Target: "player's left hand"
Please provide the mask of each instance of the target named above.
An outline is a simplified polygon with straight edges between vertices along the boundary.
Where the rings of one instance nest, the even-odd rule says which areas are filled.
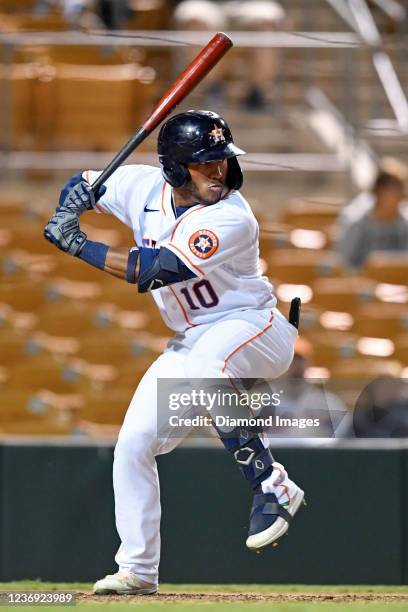
[[[64,207],[60,207],[56,213],[51,218],[45,227],[44,232],[44,237],[58,248],[63,251],[75,256],[79,255],[87,239],[87,235],[80,229],[78,214]]]

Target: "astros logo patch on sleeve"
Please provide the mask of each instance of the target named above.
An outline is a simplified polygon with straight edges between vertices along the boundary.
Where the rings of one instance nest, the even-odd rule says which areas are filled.
[[[213,255],[216,251],[219,244],[217,236],[209,230],[202,229],[197,231],[190,237],[189,242],[189,247],[192,253],[198,257],[202,259],[206,259]]]

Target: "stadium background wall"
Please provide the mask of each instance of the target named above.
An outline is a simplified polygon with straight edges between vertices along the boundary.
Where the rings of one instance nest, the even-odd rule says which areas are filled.
[[[232,460],[223,450],[185,447],[159,459],[163,509],[161,578],[162,582],[195,583],[321,583],[408,584],[408,549],[407,517],[408,499],[408,450],[285,448],[279,450],[279,457],[288,469],[296,472],[296,479],[307,491],[308,507],[301,512],[278,549],[270,549],[259,555],[252,554],[244,546],[251,495]],[[2,511],[0,534],[0,580],[39,579],[55,581],[91,581],[115,569],[112,560],[118,541],[115,530],[111,476],[113,449],[108,446],[29,446],[6,443],[0,447],[0,499]]]

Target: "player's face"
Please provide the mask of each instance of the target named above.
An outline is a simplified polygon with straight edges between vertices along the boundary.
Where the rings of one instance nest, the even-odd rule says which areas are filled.
[[[228,167],[227,159],[205,163],[191,163],[187,165],[191,176],[191,182],[189,186],[195,201],[207,205],[213,204],[217,202],[224,196],[227,191],[226,182]]]

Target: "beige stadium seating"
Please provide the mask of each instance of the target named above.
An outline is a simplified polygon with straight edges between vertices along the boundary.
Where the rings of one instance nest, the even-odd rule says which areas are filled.
[[[84,302],[77,299],[74,303],[65,303],[59,304],[56,308],[55,304],[48,304],[37,312],[37,329],[53,336],[65,336],[79,338],[84,334],[98,328],[96,315],[97,309],[93,303]]]
[[[265,256],[268,266],[268,275],[272,278],[284,279],[284,283],[309,284],[322,276],[332,276],[341,274],[341,268],[337,256],[332,251],[299,249],[280,249],[268,254]]]
[[[396,339],[400,334],[408,331],[408,310],[406,304],[378,303],[374,303],[360,306],[354,313],[354,322],[352,330],[360,336],[365,336]]]
[[[132,29],[145,30],[163,30],[168,29],[171,18],[171,5],[165,0],[143,0],[143,2],[135,2],[129,3],[132,11],[126,28]]]
[[[153,93],[152,86],[155,76],[154,70],[142,66],[131,64],[112,66],[82,66],[65,64],[56,66],[55,76],[44,90],[41,99],[47,99],[50,95],[55,105],[47,119],[52,126],[52,136],[55,147],[67,150],[114,150],[122,146],[142,121],[150,106]]]
[[[7,125],[7,129],[1,131],[0,140],[4,147],[11,146],[18,149],[32,149],[35,144],[35,131],[36,111],[34,97],[34,89],[37,77],[37,72],[35,68],[32,64],[16,64],[7,69],[4,65],[0,66],[0,86],[2,93],[0,100],[0,112],[3,117],[6,112],[6,107],[8,100],[12,100],[12,104],[11,123]]]
[[[340,201],[326,202],[315,200],[309,200],[305,199],[292,202],[285,209],[282,216],[282,222],[295,227],[314,230],[322,230],[334,224],[340,211]]]
[[[344,278],[319,278],[314,281],[312,285],[313,295],[313,303],[325,309],[334,311],[353,312],[363,304],[375,300],[375,293],[376,281],[362,277],[346,277]]]
[[[408,368],[408,333],[406,332],[394,339],[395,345],[395,350],[394,357],[401,362],[404,368]],[[408,378],[408,369],[404,374],[405,377]]]
[[[64,64],[88,66],[104,66],[119,65],[125,63],[126,55],[126,48],[117,47],[107,44],[103,46],[80,46],[72,45],[68,46],[64,45],[52,46],[45,47],[42,52],[42,57],[52,65],[59,64]]]
[[[47,389],[59,393],[73,393],[78,387],[79,376],[54,359],[52,356],[41,356],[36,359],[26,360],[17,364],[11,369],[10,376],[8,383],[8,389],[17,391],[21,390],[32,391]]]
[[[27,150],[114,150],[122,146],[144,119],[156,94],[155,87],[156,72],[152,67],[136,63],[98,65],[50,63],[46,48],[40,59],[13,64],[10,68],[0,67],[0,84],[3,94],[0,100],[0,111],[4,112],[9,99],[13,100],[12,120],[7,130],[2,130],[0,141],[4,147]]]
[[[79,414],[79,418],[95,423],[102,424],[122,424],[125,414],[133,394],[131,389],[124,391],[120,389],[116,390],[112,390],[99,395],[95,394],[89,395],[84,397],[84,405]]]
[[[32,11],[37,3],[37,0],[18,0],[18,2],[15,0],[0,0],[0,13],[10,13],[12,14],[17,12],[27,14]]]
[[[14,330],[6,329],[7,330],[2,329],[0,337],[0,365],[3,367],[11,367],[16,363],[20,363],[26,359],[31,355],[33,356],[42,352],[39,347],[37,351],[35,346],[28,343],[28,338],[26,334],[17,334]]]
[[[406,285],[408,282],[408,254],[400,252],[382,252],[378,251],[372,253],[367,260],[363,268],[364,275],[380,282],[401,285]]]
[[[31,312],[35,311],[40,307],[47,302],[47,282],[33,282],[35,281],[21,280],[23,281],[9,282],[3,281],[0,285],[0,303],[4,303],[21,312]]]
[[[357,356],[346,360],[340,360],[332,365],[331,370],[333,378],[339,378],[350,380],[361,381],[365,384],[369,381],[381,376],[387,375],[399,377],[403,369],[402,365],[397,359],[375,359]]]
[[[340,360],[344,360],[345,362],[358,355],[357,350],[357,336],[346,332],[336,331],[321,331],[310,335],[308,338],[313,344],[313,365],[317,367],[324,367],[331,370],[333,365]]]
[[[65,436],[71,433],[73,428],[73,416],[66,410],[59,410],[47,400],[47,392],[42,393],[30,392],[18,390],[7,390],[2,393],[1,399],[0,422],[0,431],[5,434],[30,436],[37,435],[61,435]]]

